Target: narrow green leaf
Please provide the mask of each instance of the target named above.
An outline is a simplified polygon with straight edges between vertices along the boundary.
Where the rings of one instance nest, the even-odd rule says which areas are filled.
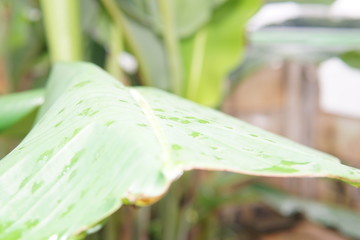
[[[82,63],[58,65],[52,73],[47,93],[57,95],[48,104],[44,105],[43,114],[34,128],[17,148],[0,161],[0,239],[73,239],[89,231],[119,208],[122,203],[133,203],[139,205],[144,205],[152,203],[165,193],[172,181],[179,177],[186,170],[199,169],[232,171],[252,175],[292,177],[298,176],[338,178],[360,186],[360,170],[343,165],[336,158],[303,146],[257,128],[221,113],[153,88],[127,88],[94,65]],[[57,83],[61,84],[62,94],[58,89]],[[63,81],[56,80],[66,77]]]
[[[13,125],[20,120],[28,115],[42,105],[44,101],[44,92],[43,88],[38,90],[33,90],[21,93],[17,93],[6,95],[0,97],[0,132],[4,131],[4,130]]]
[[[251,188],[256,193],[260,194],[262,200],[273,207],[279,210],[283,215],[290,215],[296,213],[302,213],[310,220],[314,222],[319,223],[338,230],[348,236],[356,239],[360,239],[360,233],[358,229],[358,226],[360,222],[360,214],[350,209],[341,206],[322,203],[309,200],[289,195],[263,185],[255,185]]]

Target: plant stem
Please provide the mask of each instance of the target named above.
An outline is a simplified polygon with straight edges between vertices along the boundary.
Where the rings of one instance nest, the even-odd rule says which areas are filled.
[[[194,45],[193,50],[193,56],[191,60],[191,65],[190,67],[188,79],[186,93],[185,91],[184,95],[186,98],[194,101],[199,102],[199,96],[201,85],[201,77],[203,69],[204,60],[206,43],[207,39],[207,33],[205,29],[202,29],[196,33]]]
[[[120,53],[122,52],[124,47],[123,45],[121,29],[116,25],[112,22],[110,26],[109,48],[109,53],[106,60],[106,70],[110,73],[116,78],[120,80],[123,84],[128,85],[129,85],[129,83],[126,78],[118,62],[118,58]]]
[[[177,240],[184,240],[188,239],[189,231],[191,227],[191,223],[189,222],[187,218],[190,213],[191,215],[192,207],[193,203],[191,202],[181,209],[181,211],[179,215],[179,228],[177,236]]]
[[[211,240],[216,239],[216,230],[218,229],[217,225],[218,226],[216,217],[212,214],[211,214],[205,219],[204,223],[204,227],[201,232],[201,237],[198,239],[205,240]]]
[[[0,59],[0,94],[4,94],[8,92],[8,88],[7,79],[5,71],[5,64],[3,60],[4,59]]]
[[[162,20],[163,27],[162,28],[162,33],[164,40],[166,49],[169,62],[169,66],[172,85],[172,91],[179,96],[182,92],[183,84],[182,80],[183,80],[181,61],[179,48],[178,39],[176,32],[173,13],[172,4],[171,6],[172,0],[157,0],[160,7],[160,13]]]
[[[141,52],[136,45],[130,30],[130,28],[126,22],[127,21],[126,19],[114,0],[101,0],[102,3],[108,13],[116,26],[117,26],[118,29],[121,29],[123,36],[126,41],[127,44],[130,48],[132,52],[136,57],[140,65],[139,72],[141,76],[142,83],[145,85],[153,85],[148,71],[146,68],[146,65],[143,60],[144,58]]]
[[[109,220],[105,226],[104,231],[104,240],[116,240],[117,238],[118,233],[117,218],[116,214],[112,215]]]
[[[136,215],[136,239],[141,240],[148,240],[149,227],[151,211],[151,207],[149,206],[147,207],[143,207],[137,210]]]
[[[6,45],[6,37],[2,37],[3,38],[0,38],[0,45],[5,47],[0,48],[0,94],[8,93],[10,89],[9,90],[10,84],[8,83],[8,79],[5,58],[5,53],[8,45]],[[1,2],[0,3],[0,20],[2,24],[0,26],[0,33],[2,36],[6,36],[8,34],[9,22],[9,21],[6,16],[6,10],[5,3]]]
[[[75,61],[83,59],[83,51],[79,11],[79,0],[41,0],[41,5],[44,15],[44,20],[48,45],[52,62],[63,61]]]
[[[179,193],[176,188],[178,186],[173,186],[170,190],[164,202],[165,207],[164,205],[165,214],[163,217],[163,235],[162,239],[164,240],[171,239],[176,239],[176,235],[178,222],[179,206]]]

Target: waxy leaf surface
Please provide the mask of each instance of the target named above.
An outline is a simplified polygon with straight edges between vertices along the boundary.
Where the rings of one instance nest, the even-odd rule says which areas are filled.
[[[360,171],[341,164],[338,159],[287,140],[216,111],[153,88],[128,88],[94,65],[84,63],[58,64],[51,74],[44,105],[40,112],[39,120],[24,140],[8,155],[0,161],[0,240],[18,239],[31,240],[52,239],[77,239],[117,210],[124,202],[142,205],[151,203],[165,193],[172,181],[180,177],[184,170],[198,169],[221,170],[264,176],[279,176],[328,177],[341,179],[356,185],[360,185]]]

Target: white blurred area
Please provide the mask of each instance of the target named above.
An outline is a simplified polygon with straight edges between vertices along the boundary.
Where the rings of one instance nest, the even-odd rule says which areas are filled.
[[[320,88],[320,108],[325,112],[349,117],[360,118],[360,70],[350,67],[338,58],[332,58],[320,64],[318,71]]]
[[[251,31],[255,31],[267,25],[282,22],[292,18],[299,17],[301,12],[301,8],[298,4],[291,2],[286,2],[284,3],[272,3],[264,5],[253,18],[249,21],[248,25],[248,29]]]
[[[278,23],[294,18],[301,17],[319,17],[342,18],[360,18],[360,0],[336,0],[332,5],[328,6],[320,4],[300,4],[290,1],[286,2],[272,3],[265,4],[255,16],[249,21],[248,26],[249,31],[255,31],[266,25]]]
[[[290,49],[286,46],[290,46],[301,51],[292,56],[291,60],[302,64],[300,56],[303,52],[308,55],[315,55],[321,51],[333,54],[331,58],[323,61],[319,64],[317,60],[312,61],[313,66],[318,66],[318,74],[320,97],[319,102],[319,106],[322,112],[353,118],[360,118],[360,69],[352,68],[340,59],[335,57],[345,51],[353,50],[360,51],[360,45],[355,44],[347,45],[344,43],[350,43],[354,40],[359,39],[359,29],[349,28],[336,29],[336,27],[327,29],[329,34],[322,38],[316,38],[308,34],[312,33],[324,32],[324,28],[313,28],[306,26],[308,35],[301,35],[295,43],[290,41],[294,39],[289,37],[289,42],[282,42],[279,45],[268,43],[269,48],[277,49],[271,54],[286,56],[282,58],[289,60],[288,55],[281,52],[289,53]],[[284,2],[267,3],[261,9],[250,21],[247,28],[250,32],[262,32],[262,28],[268,25],[281,23],[291,19],[302,18],[316,18],[329,19],[338,21],[356,19],[360,19],[360,0],[337,0],[330,4],[300,4],[292,1]],[[335,37],[337,45],[333,44],[324,45],[309,46],[309,40],[313,37],[313,41],[331,42],[331,36]],[[303,30],[295,26],[291,27],[283,27],[279,26],[277,30],[281,28],[283,32],[298,34]],[[355,34],[346,36],[345,32]],[[342,42],[341,36],[347,41]]]
[[[336,0],[332,5],[329,12],[331,16],[337,17],[348,18],[360,18],[360,1],[358,0]]]

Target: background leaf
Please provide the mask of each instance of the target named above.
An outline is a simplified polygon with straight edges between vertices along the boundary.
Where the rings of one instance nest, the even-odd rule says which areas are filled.
[[[222,98],[222,92],[218,90],[223,88],[223,84],[224,79],[231,69],[232,69],[241,61],[245,43],[245,24],[248,18],[250,18],[261,4],[260,0],[253,1],[247,0],[237,1],[239,0],[229,0],[214,11],[213,15],[209,23],[207,24],[193,36],[181,41],[181,46],[186,75],[185,92],[184,96],[189,99],[210,106],[216,106]]]
[[[11,126],[29,114],[34,111],[43,104],[44,100],[44,92],[43,88],[38,90],[33,90],[21,93],[17,93],[9,95],[2,96],[0,99],[0,133],[7,128]]]
[[[360,52],[358,51],[349,51],[344,53],[343,52],[340,56],[340,59],[345,62],[345,63],[351,67],[355,68],[360,69]]]
[[[340,206],[327,204],[304,199],[298,197],[292,196],[263,185],[255,185],[249,188],[256,193],[260,194],[263,201],[277,209],[284,215],[289,215],[297,213],[302,213],[310,220],[338,230],[348,236],[353,238],[360,239],[360,233],[357,227],[360,221],[360,215],[356,211]]]
[[[173,92],[200,103],[211,106],[217,106],[222,98],[222,84],[226,76],[241,60],[245,43],[245,23],[261,5],[262,0],[243,0],[209,1],[205,0],[197,1],[173,1],[166,10],[162,10],[159,2],[118,0],[117,4],[120,8],[112,4],[112,0],[103,0],[104,4],[115,22],[123,29],[125,38],[130,50],[138,58],[143,84],[153,86]],[[170,26],[164,24],[170,22]]]
[[[221,170],[243,173],[251,175],[278,176],[330,177],[344,180],[358,186],[360,185],[360,170],[343,165],[335,158],[274,135],[216,111],[153,88],[127,88],[94,65],[82,63],[58,64],[51,76],[48,93],[58,97],[45,104],[42,110],[43,115],[29,134],[17,148],[0,161],[0,232],[1,239],[72,239],[88,232],[119,208],[122,203],[142,205],[151,204],[163,195],[173,180],[179,177],[184,170],[198,169]],[[67,78],[61,82],[57,78]]]
[[[178,37],[183,38],[187,37],[193,34],[203,25],[210,20],[213,9],[224,3],[224,1],[216,1],[200,0],[196,1],[188,0],[175,0],[173,3],[173,7],[172,11],[175,18],[175,25],[174,27]],[[126,15],[146,27],[150,29],[155,33],[161,35],[161,30],[163,23],[160,16],[160,7],[156,1],[147,1],[141,0],[137,1],[121,0],[117,0],[117,2]]]
[[[36,1],[4,0],[0,4],[3,9],[2,24],[6,24],[2,28],[4,36],[1,42],[5,47],[0,50],[0,55],[3,55],[6,66],[6,72],[8,80],[8,87],[10,91],[13,91],[21,89],[27,88],[34,84],[29,81],[23,81],[29,78],[28,74],[36,64],[45,60],[42,59],[42,52],[45,45],[44,32],[42,24],[39,19],[41,15]]]

